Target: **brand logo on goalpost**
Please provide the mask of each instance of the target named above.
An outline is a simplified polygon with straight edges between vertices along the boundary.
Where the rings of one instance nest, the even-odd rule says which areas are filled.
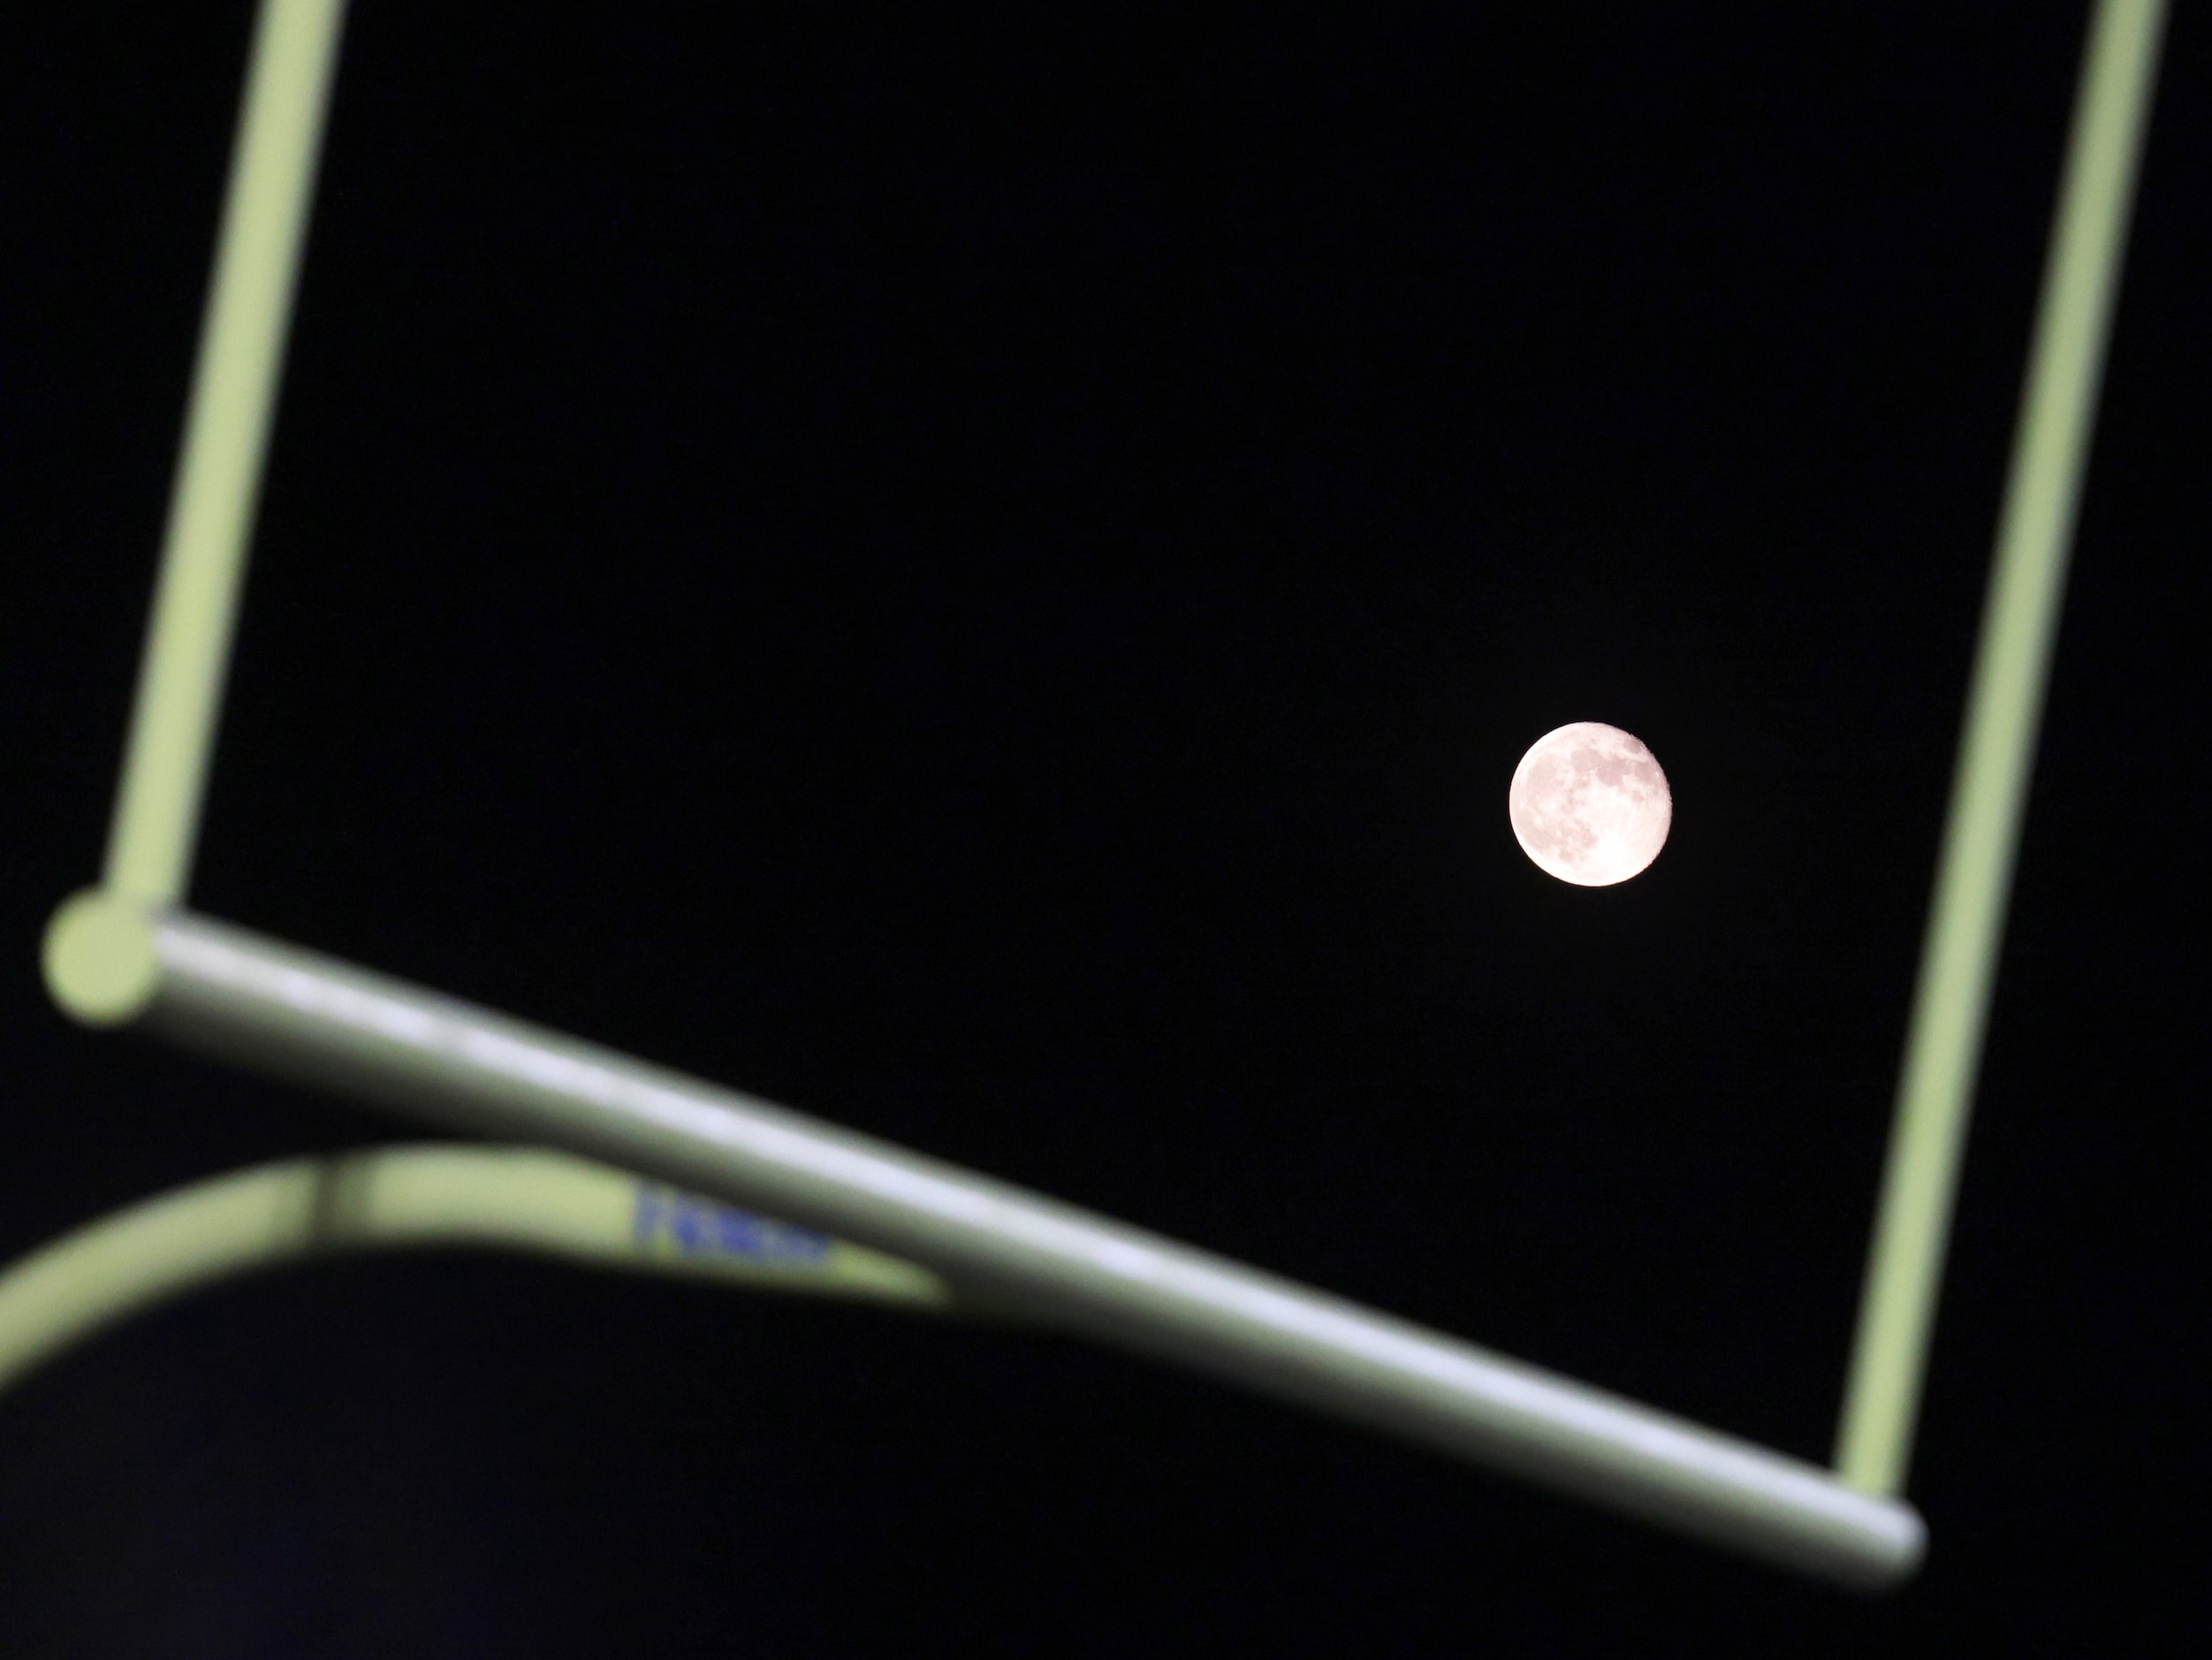
[[[635,1205],[632,1236],[642,1249],[670,1252],[682,1258],[725,1258],[766,1265],[819,1265],[827,1260],[833,1242],[825,1235],[666,1187],[642,1183]]]

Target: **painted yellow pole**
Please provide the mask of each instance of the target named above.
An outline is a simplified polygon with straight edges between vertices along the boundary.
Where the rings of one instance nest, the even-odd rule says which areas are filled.
[[[2064,584],[2163,25],[2163,0],[2100,0],[2091,25],[2001,518],[1995,555],[1904,1061],[1894,1124],[1842,1416],[1836,1468],[1847,1486],[1877,1496],[1900,1492],[1908,1466],[1955,1193]]]
[[[343,0],[264,0],[256,29],[215,264],[105,864],[106,887],[156,906],[182,901],[187,887],[239,587],[254,520],[344,9]]]
[[[698,1278],[739,1289],[828,1296],[932,1313],[954,1310],[944,1282],[919,1267],[553,1151],[445,1144],[373,1148],[267,1164],[197,1181],[97,1219],[0,1268],[0,1395],[54,1357],[137,1313],[231,1277],[340,1253],[401,1249],[490,1249],[548,1257],[580,1265]]]

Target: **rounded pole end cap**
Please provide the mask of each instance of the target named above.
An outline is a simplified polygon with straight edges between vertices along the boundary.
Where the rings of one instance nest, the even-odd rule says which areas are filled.
[[[64,1012],[80,1024],[98,1027],[124,1025],[141,1014],[151,1001],[161,975],[154,925],[146,906],[112,890],[83,889],[67,899],[53,916],[44,934],[42,958],[44,979],[52,999]]]

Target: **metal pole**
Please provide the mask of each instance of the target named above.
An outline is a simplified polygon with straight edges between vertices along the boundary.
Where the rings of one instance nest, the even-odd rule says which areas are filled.
[[[1292,1283],[752,1098],[194,915],[144,911],[114,895],[90,893],[59,911],[47,938],[48,982],[65,1008],[95,1024],[139,1026],[210,1054],[472,1131],[550,1144],[868,1245],[941,1275],[955,1295],[1223,1377],[1709,1541],[1861,1589],[1886,1588],[1911,1575],[1923,1550],[1924,1528],[1909,1505],[1850,1491],[1820,1468]]]
[[[1847,1484],[1873,1494],[1900,1492],[1909,1461],[1935,1310],[2061,598],[2163,24],[2163,0],[2102,0],[2092,25],[2053,234],[1911,1026],[1841,1423],[1836,1466]]]
[[[154,601],[106,857],[106,885],[155,904],[180,903],[186,891],[243,570],[258,497],[344,9],[341,0],[264,0],[256,31]]]

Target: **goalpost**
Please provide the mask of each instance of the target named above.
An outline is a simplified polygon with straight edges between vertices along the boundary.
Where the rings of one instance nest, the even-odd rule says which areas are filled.
[[[450,1126],[563,1151],[386,1152],[251,1171],[149,1203],[70,1237],[0,1280],[0,1380],[105,1319],[215,1275],[327,1245],[475,1241],[609,1261],[661,1255],[598,1214],[650,1177],[820,1231],[824,1250],[772,1270],[754,1260],[730,1271],[736,1280],[1011,1315],[1161,1357],[1861,1590],[1899,1585],[1919,1564],[1926,1530],[1902,1490],[2163,19],[2163,0],[2098,0],[2084,59],[1912,1014],[1833,1472],[1321,1292],[772,1104],[198,915],[186,908],[189,872],[343,19],[343,0],[262,0],[103,884],[67,900],[47,930],[43,967],[55,1001],[86,1025],[134,1029]]]

